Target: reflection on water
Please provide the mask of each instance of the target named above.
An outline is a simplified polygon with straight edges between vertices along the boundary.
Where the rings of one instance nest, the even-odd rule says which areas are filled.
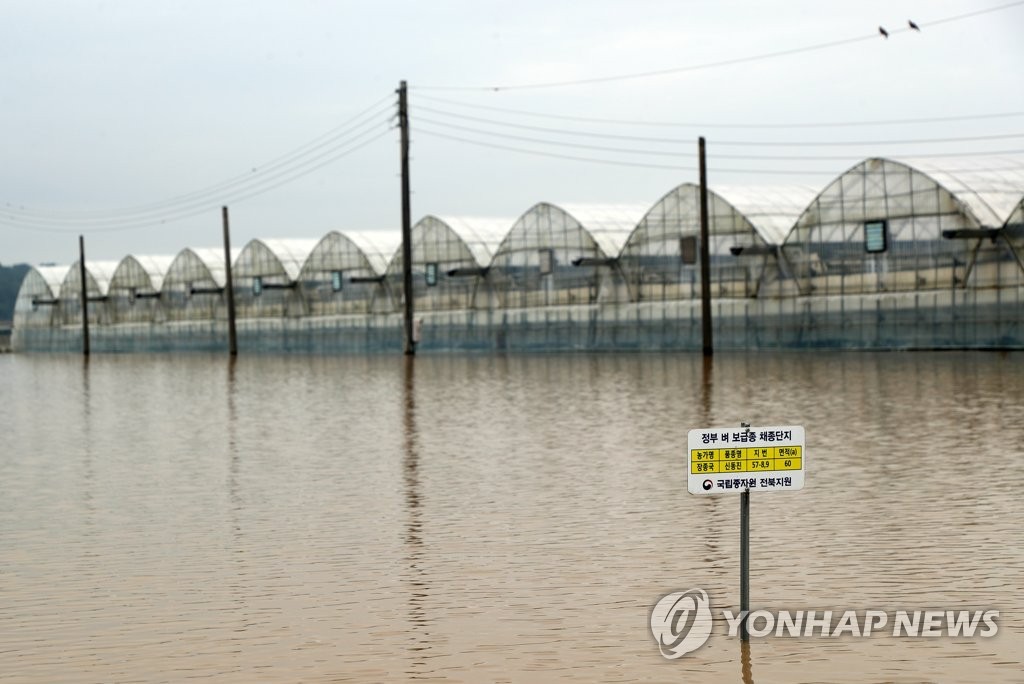
[[[749,641],[744,640],[740,642],[741,656],[741,671],[743,684],[754,684]]]
[[[0,356],[5,408],[0,422],[0,668],[5,682],[177,681],[189,678],[235,681],[525,680],[529,681],[752,680],[755,665],[759,681],[1020,680],[1024,557],[1018,455],[1023,432],[1024,357],[1018,354],[719,354],[709,366],[700,355],[450,357],[216,358]],[[707,645],[677,661],[663,660],[646,628],[652,603],[669,591],[703,587],[716,609],[738,605],[738,498],[687,496],[684,452],[688,428],[740,424],[804,424],[807,434],[807,485],[803,492],[754,494],[751,503],[751,608],[799,609],[998,608],[1001,633],[994,639],[762,638],[744,647],[719,624]]]

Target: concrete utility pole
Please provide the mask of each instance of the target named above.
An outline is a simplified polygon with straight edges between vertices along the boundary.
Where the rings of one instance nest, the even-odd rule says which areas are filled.
[[[407,83],[403,80],[398,88],[399,102],[398,116],[401,135],[402,221],[403,297],[404,301],[404,355],[415,355],[414,322],[412,268],[410,186],[409,167],[409,126],[407,100]]]
[[[236,314],[232,272],[228,207],[223,205],[222,210],[223,236],[226,283],[225,281],[227,304],[229,348],[229,354],[233,357],[237,355]]]
[[[699,137],[699,171],[700,193],[700,224],[701,236],[700,243],[702,318],[703,346],[703,355],[708,356],[713,355],[711,300],[709,231],[708,222],[708,206],[705,151],[705,137]]]
[[[84,237],[80,234],[79,239],[80,256],[79,261],[80,291],[80,299],[82,322],[82,350],[83,356],[88,357],[90,354],[90,338],[88,320],[88,294],[86,274],[84,243]]]

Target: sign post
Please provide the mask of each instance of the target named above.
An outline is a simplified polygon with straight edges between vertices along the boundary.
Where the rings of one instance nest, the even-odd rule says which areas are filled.
[[[740,635],[742,642],[749,639],[747,619],[749,612],[749,516],[751,491],[795,491],[803,488],[805,469],[805,445],[803,426],[750,427],[747,423],[738,428],[711,428],[690,430],[688,434],[688,492],[695,495],[740,494]]]

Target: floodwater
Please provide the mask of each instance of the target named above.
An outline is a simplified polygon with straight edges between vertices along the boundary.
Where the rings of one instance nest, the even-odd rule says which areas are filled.
[[[718,354],[709,369],[698,355],[434,356],[407,364],[402,357],[214,357],[106,356],[104,357],[0,355],[0,681],[67,682],[605,681],[814,682],[1024,681],[1024,355],[991,353]],[[716,610],[739,607],[738,496],[698,497],[686,494],[686,438],[689,428],[740,424],[805,426],[807,476],[803,492],[755,492],[751,498],[751,607],[820,610],[996,609],[999,631],[995,637],[788,636],[754,638],[747,652],[719,620],[707,645],[674,661],[663,658],[648,628],[651,607],[665,593],[701,587]]]

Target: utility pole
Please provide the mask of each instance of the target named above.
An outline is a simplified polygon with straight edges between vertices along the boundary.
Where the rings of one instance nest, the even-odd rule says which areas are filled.
[[[89,357],[90,353],[90,338],[88,320],[88,293],[86,273],[84,242],[84,237],[80,234],[79,239],[80,256],[79,261],[80,291],[80,303],[82,322],[82,352],[84,357]]]
[[[706,170],[705,141],[704,137],[699,137],[699,171],[700,193],[700,225],[701,299],[703,346],[703,356],[713,356],[713,350],[711,301],[709,228],[708,223],[708,204]]]
[[[225,282],[227,302],[229,349],[229,354],[233,357],[237,356],[236,314],[232,272],[228,207],[223,205],[222,210],[223,238],[226,282]]]
[[[404,335],[404,355],[415,355],[413,292],[412,270],[411,221],[409,162],[409,128],[406,81],[402,80],[398,89],[399,101],[399,110],[398,114],[401,137],[401,176],[402,198],[402,248],[404,317],[403,321]]]

